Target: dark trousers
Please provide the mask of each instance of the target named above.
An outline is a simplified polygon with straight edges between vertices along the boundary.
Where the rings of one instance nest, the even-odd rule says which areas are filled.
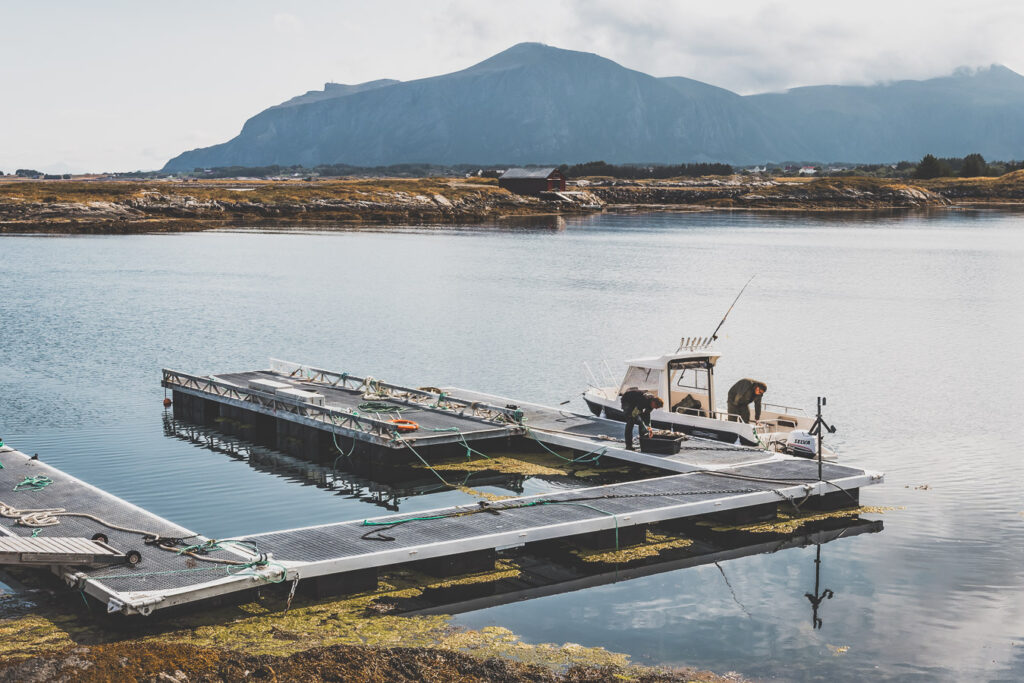
[[[750,422],[749,404],[740,404],[738,405],[729,405],[729,414],[739,416],[740,421],[748,423]]]
[[[645,435],[647,429],[642,415],[634,415],[632,410],[625,414],[625,436],[624,438],[627,450],[633,448],[633,431],[634,425],[639,425],[639,434]]]

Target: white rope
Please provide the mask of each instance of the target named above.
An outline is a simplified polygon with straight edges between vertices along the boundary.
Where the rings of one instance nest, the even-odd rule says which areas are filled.
[[[30,527],[40,527],[53,526],[60,523],[59,516],[71,516],[87,518],[109,528],[129,533],[133,533],[159,541],[161,536],[153,532],[118,525],[88,513],[80,512],[69,512],[62,508],[28,509],[17,509],[0,501],[0,516],[17,519],[18,524]]]
[[[62,508],[22,509],[15,508],[0,501],[0,516],[17,519],[17,523],[25,526],[34,527],[40,527],[53,526],[59,524],[59,520],[54,516],[67,511]]]

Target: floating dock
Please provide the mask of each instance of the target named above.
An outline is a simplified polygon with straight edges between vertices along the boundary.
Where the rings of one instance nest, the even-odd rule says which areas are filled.
[[[504,450],[528,447],[530,443],[565,448],[680,473],[768,462],[801,461],[811,466],[808,460],[757,449],[701,439],[688,439],[678,455],[664,456],[625,450],[621,422],[454,387],[413,387],[272,359],[268,370],[201,376],[165,369],[161,385],[173,394],[174,417],[237,435],[250,441],[316,462],[332,462],[341,451],[355,456],[349,465],[371,472],[376,464],[414,464],[420,455],[462,453],[471,442],[474,448]],[[412,420],[420,426],[415,432],[401,433],[393,420]],[[372,403],[372,414],[359,408]]]
[[[10,491],[0,505],[0,536],[73,539],[78,550],[97,540],[111,554],[137,560],[106,565],[80,564],[67,554],[36,552],[32,561],[47,565],[70,586],[103,603],[108,612],[146,615],[158,610],[280,583],[303,586],[319,595],[356,592],[375,586],[380,568],[408,564],[434,575],[449,576],[492,568],[498,551],[547,541],[568,540],[594,547],[616,548],[643,542],[648,525],[705,519],[740,522],[774,518],[780,503],[803,509],[835,509],[858,504],[860,487],[882,482],[882,474],[826,462],[819,480],[816,461],[690,439],[678,456],[661,456],[625,451],[617,437],[621,423],[457,389],[412,388],[276,361],[270,370],[204,377],[164,370],[163,385],[173,392],[176,419],[217,426],[255,443],[276,445],[313,460],[337,461],[347,451],[349,465],[360,455],[367,466],[392,458],[465,452],[487,444],[553,446],[659,468],[664,474],[648,479],[402,514],[396,514],[265,533],[216,542],[92,486],[41,461],[5,447],[0,450],[0,490]],[[414,419],[420,430],[403,435],[389,419]]]

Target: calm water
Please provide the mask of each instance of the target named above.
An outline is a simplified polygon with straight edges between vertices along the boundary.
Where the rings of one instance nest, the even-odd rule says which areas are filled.
[[[764,378],[773,401],[811,406],[820,392],[829,396],[828,417],[841,428],[835,442],[846,462],[887,472],[887,483],[862,492],[865,504],[891,507],[882,533],[843,539],[822,547],[822,585],[836,594],[821,607],[822,629],[813,629],[807,593],[814,589],[814,548],[794,549],[659,575],[460,615],[462,625],[506,625],[530,641],[603,645],[645,663],[684,664],[782,679],[1024,679],[1024,512],[1020,417],[1024,374],[1024,215],[955,213],[941,216],[826,220],[805,217],[677,214],[593,217],[550,229],[284,233],[214,233],[117,237],[0,237],[0,435],[19,448],[188,527],[217,537],[379,514],[380,507],[250,468],[245,463],[163,436],[159,369],[165,366],[197,373],[264,368],[268,355],[411,383],[460,385],[548,403],[577,398],[586,381],[581,361],[661,353],[674,349],[680,335],[708,335],[748,275],[758,274],[726,324],[718,375],[723,387],[743,375]],[[402,510],[434,507],[462,496],[457,492],[409,499]],[[556,485],[536,480],[528,493]]]

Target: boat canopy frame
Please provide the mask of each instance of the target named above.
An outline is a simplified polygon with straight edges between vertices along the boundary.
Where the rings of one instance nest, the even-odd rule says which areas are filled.
[[[673,371],[693,370],[706,373],[706,380],[708,404],[706,413],[710,416],[717,412],[715,407],[714,368],[717,357],[705,355],[697,357],[675,358],[667,362],[664,370],[665,398],[665,410],[670,413],[674,404],[673,395]]]

